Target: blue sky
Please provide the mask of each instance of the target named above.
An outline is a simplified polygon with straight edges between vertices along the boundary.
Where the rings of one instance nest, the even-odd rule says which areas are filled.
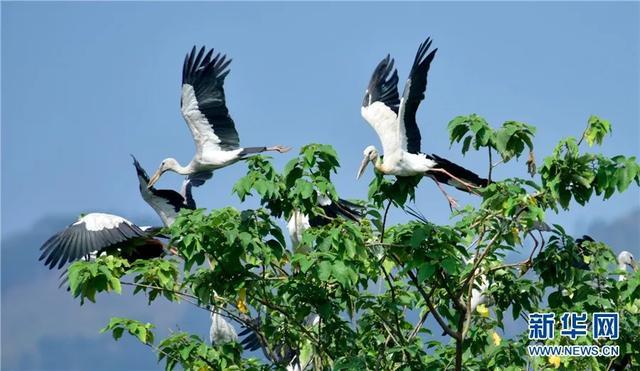
[[[487,156],[470,152],[463,158],[457,147],[449,149],[446,124],[458,114],[479,113],[496,126],[507,120],[520,120],[538,127],[535,143],[538,162],[549,153],[560,138],[581,133],[589,115],[596,114],[613,122],[614,132],[597,151],[612,155],[640,156],[639,70],[640,20],[639,3],[345,3],[2,3],[2,180],[3,306],[20,287],[32,287],[58,299],[67,293],[56,290],[55,273],[45,272],[38,262],[23,260],[32,276],[6,276],[7,256],[21,256],[18,252],[7,253],[6,239],[44,226],[43,238],[82,212],[101,211],[116,213],[139,223],[160,222],[140,197],[129,153],[135,154],[149,173],[169,155],[186,164],[195,148],[178,110],[182,58],[192,46],[205,44],[229,55],[234,60],[225,85],[228,103],[244,146],[283,144],[296,147],[290,154],[274,156],[276,165],[281,167],[307,142],[331,143],[339,152],[342,168],[334,179],[339,191],[346,198],[365,198],[371,171],[357,183],[354,176],[366,145],[380,145],[372,129],[361,119],[359,106],[372,69],[388,53],[395,57],[401,79],[405,80],[418,44],[430,35],[439,50],[430,72],[427,98],[418,111],[423,151],[437,153],[485,175]],[[590,225],[625,217],[640,207],[640,193],[636,186],[623,195],[547,218],[565,224],[573,234],[585,233]],[[243,163],[220,171],[195,194],[199,206],[210,208],[240,204],[231,193],[232,184],[247,170]],[[448,205],[432,182],[424,182],[418,191],[417,208],[436,223],[448,222]],[[524,160],[498,168],[493,177],[525,176]],[[44,368],[44,364],[22,363],[19,343],[7,362],[15,369]],[[176,189],[182,180],[178,175],[164,175],[159,186]],[[40,330],[33,330],[32,352],[45,352]],[[48,334],[49,338],[72,343],[85,334]],[[44,315],[59,316],[63,308],[52,305]],[[31,256],[40,243],[19,247]],[[461,202],[476,202],[463,194],[454,193]],[[617,249],[639,250],[637,246],[613,246]],[[394,220],[406,218],[400,211],[392,213]],[[68,303],[64,313],[81,309]],[[105,323],[89,320],[94,330]],[[7,317],[3,309],[3,340]]]

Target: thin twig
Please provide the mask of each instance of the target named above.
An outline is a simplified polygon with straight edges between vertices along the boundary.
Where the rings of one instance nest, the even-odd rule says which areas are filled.
[[[387,206],[386,206],[383,218],[381,233],[380,238],[380,242],[381,244],[384,240],[385,229],[387,217],[392,202],[393,201],[389,200]]]
[[[460,335],[452,330],[446,323],[439,314],[431,301],[430,294],[427,294],[420,284],[415,275],[410,269],[407,273],[414,285],[425,301],[431,312],[433,313],[434,317],[438,323],[447,334],[456,339],[460,338]],[[396,261],[398,265],[402,265],[401,262],[397,256],[393,255],[394,260]]]
[[[408,338],[408,341],[411,341],[417,334],[424,324],[430,312],[426,311],[422,316],[419,321],[415,326]]]
[[[489,167],[488,174],[488,184],[490,184],[492,179],[492,172],[494,165],[493,167],[492,160],[492,150],[490,145],[488,148]]]

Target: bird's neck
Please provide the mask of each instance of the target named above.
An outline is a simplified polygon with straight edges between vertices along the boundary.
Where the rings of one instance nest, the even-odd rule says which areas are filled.
[[[176,160],[175,165],[171,166],[171,170],[179,174],[184,175],[188,175],[192,173],[193,173],[194,166],[193,165],[193,161],[188,164],[189,165],[185,166],[180,165]]]
[[[380,172],[384,174],[385,173],[386,173],[383,161],[381,157],[376,157],[376,158],[374,161],[374,167]]]
[[[619,269],[623,271],[627,272],[627,264],[623,263],[619,263],[618,266]]]

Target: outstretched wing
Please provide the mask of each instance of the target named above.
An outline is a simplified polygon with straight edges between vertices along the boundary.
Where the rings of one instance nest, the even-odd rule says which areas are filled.
[[[207,180],[211,179],[213,175],[213,171],[201,171],[203,172],[194,173],[187,175],[185,180],[189,185],[194,187],[198,187],[204,184]]]
[[[390,153],[399,149],[401,144],[398,134],[398,109],[400,102],[397,88],[398,78],[397,70],[393,68],[394,61],[388,54],[377,66],[373,73],[364,97],[361,109],[361,113],[363,117],[374,129],[379,137],[385,154]]]
[[[425,94],[427,82],[427,77],[430,65],[435,56],[437,49],[433,50],[427,55],[432,42],[428,37],[419,47],[408,79],[406,83],[400,105],[399,113],[400,123],[399,127],[402,148],[413,154],[420,153],[421,135],[416,120],[416,112],[421,101],[425,98]]]
[[[218,53],[213,57],[213,48],[205,55],[205,47],[201,48],[197,54],[195,45],[190,53],[186,57],[183,65],[181,107],[181,112],[191,131],[196,145],[196,149],[199,154],[210,151],[231,150],[239,148],[239,137],[226,106],[225,97],[223,86],[225,78],[229,72],[227,68],[231,60],[226,60],[226,56]]]
[[[51,269],[57,264],[59,269],[67,262],[71,262],[115,245],[145,237],[146,235],[139,227],[125,219],[116,215],[97,213],[92,213],[86,215],[62,231],[56,234],[46,241],[41,247],[42,253],[39,260],[46,259],[44,264]]]

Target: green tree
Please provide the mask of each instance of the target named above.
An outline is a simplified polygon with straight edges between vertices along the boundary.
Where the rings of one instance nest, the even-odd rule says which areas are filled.
[[[76,262],[69,268],[71,293],[82,301],[96,301],[96,292],[120,292],[123,284],[135,286],[134,293],[144,292],[150,302],[162,297],[177,304],[191,303],[207,311],[215,309],[223,316],[255,331],[263,342],[265,359],[246,358],[239,343],[212,345],[197,336],[179,331],[156,343],[152,325],[115,317],[102,331],[110,331],[116,340],[126,331],[155,350],[167,369],[267,369],[287,367],[280,354],[284,344],[316,369],[485,369],[510,370],[558,368],[604,370],[619,362],[640,366],[640,274],[630,274],[620,282],[612,249],[599,242],[578,243],[557,224],[544,233],[539,230],[547,213],[570,208],[572,199],[581,206],[597,195],[606,199],[640,181],[640,166],[634,157],[610,156],[587,152],[585,146],[599,145],[611,130],[609,122],[592,116],[581,138],[563,138],[550,155],[537,165],[533,154],[535,127],[511,120],[496,129],[476,114],[454,118],[449,125],[451,144],[461,143],[461,151],[488,151],[490,184],[479,192],[479,207],[467,206],[454,212],[451,225],[435,225],[405,205],[414,197],[420,178],[390,178],[377,174],[371,182],[367,201],[360,201],[367,211],[360,223],[339,218],[324,227],[307,229],[302,238],[309,251],[293,253],[287,247],[279,221],[298,210],[310,216],[324,213],[317,203],[318,193],[337,199],[331,176],[339,167],[337,154],[330,145],[309,144],[279,173],[267,157],[257,156],[248,160],[248,173],[235,184],[233,191],[242,201],[251,196],[260,198],[261,208],[240,210],[230,207],[214,210],[185,210],[167,232],[179,254],[168,258],[130,263],[116,257],[102,257],[93,262]],[[502,340],[496,330],[504,330],[505,314],[517,319],[533,312],[554,312],[558,319],[563,312],[620,312],[620,338],[616,340],[569,339],[558,335],[542,344],[617,344],[622,354],[615,358],[578,357],[555,359],[527,356],[526,346],[534,343],[525,331]],[[532,178],[491,179],[492,168],[526,155],[526,167]],[[391,207],[405,209],[416,218],[406,223],[389,225],[386,218]],[[471,310],[471,293],[485,282],[489,302]],[[505,253],[525,249],[526,260],[509,264],[504,262]],[[305,326],[304,318],[312,312],[321,316],[317,326]],[[418,320],[409,321],[408,311],[418,312]],[[438,327],[423,325],[431,315]],[[385,282],[379,291],[376,282]]]

